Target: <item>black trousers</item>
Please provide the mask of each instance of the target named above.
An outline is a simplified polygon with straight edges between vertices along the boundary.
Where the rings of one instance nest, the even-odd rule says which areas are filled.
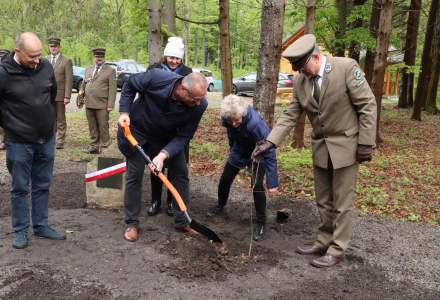
[[[253,172],[252,176],[253,180],[252,184],[253,188],[253,196],[255,205],[256,213],[256,222],[264,224],[266,220],[266,197],[264,188],[263,183],[265,172],[264,168],[261,164],[257,167],[257,163],[253,163]],[[240,169],[233,166],[227,162],[225,166],[222,174],[220,180],[218,188],[218,202],[219,206],[225,206],[227,202],[229,196],[230,188],[237,174],[239,173]]]
[[[156,176],[151,176],[150,179],[151,187],[152,203],[154,202],[158,202],[160,207],[161,202],[162,190],[163,182]],[[185,160],[188,165],[189,161],[189,144],[187,144],[184,150],[184,152]],[[167,194],[167,203],[171,203],[174,201],[175,203],[175,200],[171,192],[168,189]],[[170,171],[171,170],[168,170],[168,175]]]
[[[130,226],[139,224],[139,217],[141,206],[142,183],[144,172],[146,165],[145,161],[139,152],[127,157],[126,184],[124,198],[124,205],[125,223]],[[187,206],[189,205],[189,183],[188,170],[185,158],[184,151],[166,160],[166,165],[168,168],[168,178],[179,193]],[[174,215],[175,221],[175,227],[183,227],[188,225],[183,213],[177,208]],[[144,146],[144,149],[148,155],[152,158],[156,156],[160,150],[152,147]],[[175,207],[178,208],[177,203],[175,203]],[[156,175],[150,174],[153,178]]]

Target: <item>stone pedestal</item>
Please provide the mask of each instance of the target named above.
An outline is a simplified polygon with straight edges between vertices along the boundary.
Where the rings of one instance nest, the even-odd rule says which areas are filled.
[[[87,206],[89,207],[109,209],[120,208],[123,206],[123,198],[125,186],[125,171],[124,173],[111,176],[106,178],[86,183],[86,188]],[[93,172],[125,161],[124,156],[119,151],[116,143],[113,143],[93,160],[87,164],[87,173]]]

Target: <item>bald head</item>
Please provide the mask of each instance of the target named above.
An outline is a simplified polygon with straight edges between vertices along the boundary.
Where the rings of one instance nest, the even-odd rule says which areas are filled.
[[[208,85],[206,79],[204,75],[200,73],[191,73],[184,77],[181,83],[176,90],[177,95],[176,96],[177,99],[182,102],[186,105],[190,107],[198,106],[202,100],[206,95]]]
[[[17,38],[15,44],[15,52],[19,61],[23,66],[27,68],[34,69],[40,63],[42,44],[40,40],[36,34],[31,32],[22,32]]]
[[[193,72],[184,77],[182,81],[182,85],[191,92],[196,91],[202,91],[205,96],[208,85],[207,86],[207,81],[204,75],[200,73],[197,73]]]

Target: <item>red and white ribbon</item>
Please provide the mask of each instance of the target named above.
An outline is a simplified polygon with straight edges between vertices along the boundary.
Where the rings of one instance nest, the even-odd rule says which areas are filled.
[[[103,179],[110,176],[117,174],[122,173],[126,171],[126,161],[122,163],[118,164],[104,169],[93,172],[86,174],[85,173],[85,177],[84,182],[89,182],[94,181],[99,179]]]

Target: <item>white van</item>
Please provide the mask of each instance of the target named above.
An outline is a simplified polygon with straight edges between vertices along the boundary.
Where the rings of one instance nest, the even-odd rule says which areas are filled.
[[[208,91],[211,92],[214,90],[214,80],[212,72],[210,70],[198,68],[192,68],[193,72],[197,72],[202,74],[206,77],[208,84]]]

